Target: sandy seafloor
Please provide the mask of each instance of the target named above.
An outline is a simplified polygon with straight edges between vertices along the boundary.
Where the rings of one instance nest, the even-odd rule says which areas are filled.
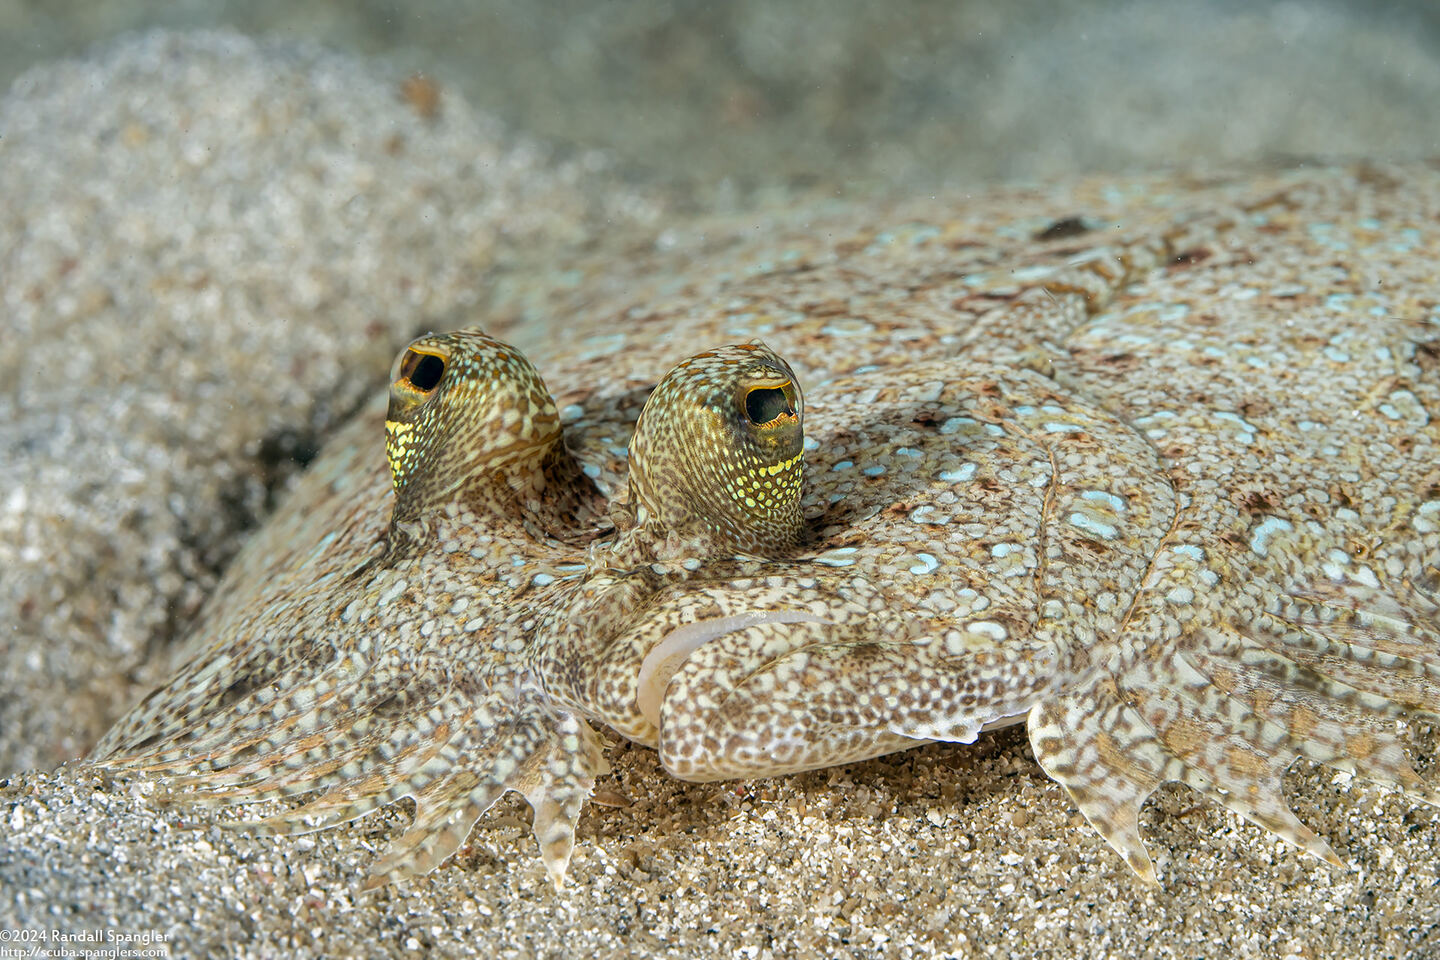
[[[168,652],[238,546],[329,431],[375,389],[396,346],[419,329],[485,320],[519,339],[543,336],[568,288],[606,289],[605,264],[661,238],[702,201],[680,189],[639,186],[631,164],[569,144],[558,151],[501,126],[441,82],[438,113],[401,94],[404,68],[230,34],[148,35],[27,73],[0,104],[0,449],[0,777],[0,930],[164,935],[170,956],[689,956],[1440,957],[1440,829],[1436,813],[1386,791],[1301,765],[1287,783],[1297,813],[1335,845],[1351,869],[1326,868],[1176,786],[1161,790],[1141,819],[1164,886],[1141,887],[1033,762],[1021,733],[1000,732],[971,747],[933,746],[860,765],[750,784],[685,785],[663,775],[650,751],[623,746],[583,818],[568,888],[557,895],[545,881],[522,801],[508,797],[482,823],[455,861],[431,877],[360,896],[357,886],[404,806],[308,838],[259,839],[153,806],[148,784],[53,767],[85,750],[123,708],[164,675]],[[1433,732],[1420,729],[1421,761],[1436,754]],[[1417,111],[1418,97],[1386,108]]]

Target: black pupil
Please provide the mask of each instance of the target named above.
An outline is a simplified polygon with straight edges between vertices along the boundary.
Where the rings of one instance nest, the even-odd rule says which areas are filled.
[[[776,388],[759,388],[749,392],[745,400],[746,415],[753,424],[760,425],[771,422],[782,415],[792,412],[789,401],[782,389]]]
[[[437,386],[445,370],[445,363],[441,358],[433,355],[412,353],[404,377],[418,390],[428,392]]]

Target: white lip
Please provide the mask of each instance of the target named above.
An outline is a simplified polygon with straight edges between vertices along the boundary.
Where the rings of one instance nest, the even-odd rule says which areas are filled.
[[[773,623],[829,623],[824,619],[801,611],[781,610],[777,611],[760,611],[687,623],[673,629],[654,646],[643,660],[639,671],[636,699],[642,715],[658,730],[660,726],[660,707],[670,680],[694,651],[712,640],[749,627]]]

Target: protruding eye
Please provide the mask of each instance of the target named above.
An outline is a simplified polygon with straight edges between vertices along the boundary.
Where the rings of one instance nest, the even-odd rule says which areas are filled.
[[[524,356],[508,345],[479,333],[465,331],[416,339],[401,352],[393,365],[389,407],[386,423],[388,456],[396,493],[395,521],[404,522],[451,498],[470,480],[545,454],[560,436],[558,414],[539,374]]]
[[[745,413],[750,422],[757,426],[768,426],[786,416],[794,417],[795,411],[791,396],[782,387],[756,387],[749,390],[745,398]],[[789,383],[784,387],[794,389]]]
[[[642,522],[653,525],[660,536],[690,544],[690,550],[712,553],[778,554],[796,545],[802,529],[800,499],[803,483],[803,399],[793,372],[783,359],[757,342],[709,350],[677,365],[659,384],[642,411],[630,449],[632,501]]]
[[[438,386],[446,370],[445,359],[434,354],[417,352],[413,349],[407,348],[402,355],[397,380],[402,380],[418,391],[428,393]]]

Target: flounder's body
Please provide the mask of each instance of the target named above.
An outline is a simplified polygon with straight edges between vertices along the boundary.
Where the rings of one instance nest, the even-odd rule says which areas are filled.
[[[264,821],[276,831],[342,821],[405,795],[417,798],[416,823],[376,868],[380,879],[427,871],[461,844],[475,820],[508,788],[529,798],[546,864],[562,875],[581,804],[604,769],[602,728],[657,748],[668,771],[692,779],[757,776],[842,763],[933,740],[972,741],[984,727],[1026,721],[1038,761],[1140,875],[1154,876],[1135,825],[1138,808],[1160,782],[1182,780],[1277,834],[1333,861],[1329,847],[1288,811],[1280,777],[1296,756],[1382,780],[1433,801],[1405,758],[1395,721],[1440,711],[1440,331],[1431,266],[1414,249],[1440,250],[1440,184],[1430,171],[1280,176],[1257,188],[1158,186],[1144,197],[1077,191],[1072,210],[1045,209],[1017,193],[1010,208],[937,203],[822,222],[752,258],[742,244],[712,251],[716,264],[636,305],[595,336],[557,337],[528,351],[555,400],[510,348],[475,336],[421,339],[401,357],[388,415],[372,409],[336,438],[214,596],[179,673],[106,736],[99,762],[192,775],[177,785],[197,797],[238,800],[318,790],[311,803]],[[707,351],[676,368],[640,417],[649,389],[686,355],[758,336],[766,343]]]

